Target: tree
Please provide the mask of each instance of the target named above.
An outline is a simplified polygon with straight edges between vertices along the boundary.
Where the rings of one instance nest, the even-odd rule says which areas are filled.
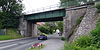
[[[63,22],[61,21],[56,22],[57,26],[56,25],[57,29],[59,29],[62,34],[63,32]]]
[[[76,6],[84,4],[93,2],[94,0],[60,0],[61,2],[60,7],[69,7]],[[98,0],[95,0],[96,1]]]
[[[55,33],[55,31],[57,28],[55,24],[57,22],[46,22],[45,25],[39,26],[38,29],[42,32],[47,34],[51,34]]]
[[[75,0],[59,0],[62,2],[74,1]]]
[[[23,7],[22,4],[22,0],[0,0],[0,28],[17,28],[19,24],[19,17],[18,16],[22,14]]]
[[[67,7],[66,8],[70,6],[76,5],[77,4],[78,6],[77,0],[60,0],[61,2],[60,7],[65,7],[63,8]]]

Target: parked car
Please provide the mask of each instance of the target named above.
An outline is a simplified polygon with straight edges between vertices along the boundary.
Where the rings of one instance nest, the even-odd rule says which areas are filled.
[[[38,38],[38,40],[47,40],[47,36],[45,35],[40,35]]]

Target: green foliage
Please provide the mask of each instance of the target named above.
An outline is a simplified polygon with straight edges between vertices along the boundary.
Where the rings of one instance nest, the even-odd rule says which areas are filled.
[[[97,8],[97,12],[100,13],[100,2],[97,2],[95,6]]]
[[[0,23],[0,29],[3,27],[1,21]]]
[[[92,42],[93,40],[93,44],[92,45],[98,48],[100,48],[100,20],[99,18],[96,26],[96,29],[95,29],[90,32],[93,37]]]
[[[7,29],[6,35],[0,35],[0,40],[7,40],[19,38],[21,38],[23,37],[19,34],[18,34],[16,29],[9,28],[11,29]]]
[[[56,24],[57,29],[59,29],[62,33],[63,31],[63,21],[60,21],[56,22],[57,26]]]
[[[92,46],[88,46],[90,47],[83,48],[82,50],[98,50],[98,49]]]
[[[92,35],[93,36],[99,38],[100,36],[100,30],[99,29],[95,29],[90,32]]]
[[[95,6],[97,9],[100,9],[100,2],[97,2]]]
[[[96,29],[95,29],[90,32],[92,34],[88,36],[82,36],[80,37],[76,40],[70,44],[71,43],[66,43],[64,49],[65,50],[100,50],[100,19],[99,19],[96,26]]]
[[[53,34],[57,28],[55,24],[55,22],[48,22],[47,24],[47,22],[43,25],[38,27],[38,28],[42,33],[49,34]]]
[[[49,30],[47,30],[49,29],[44,26],[40,26],[39,28],[38,26],[38,31],[39,29],[42,33],[49,34],[50,34]]]
[[[74,42],[76,46],[85,47],[87,47],[91,45],[91,43],[92,37],[88,36],[83,36],[79,38]]]
[[[77,26],[79,24],[80,24],[84,16],[79,17],[76,21]]]
[[[74,1],[75,0],[59,0],[62,2]]]
[[[0,28],[14,28],[18,27],[19,21],[19,17],[18,16],[22,14],[22,8],[23,8],[22,4],[22,0],[0,0],[0,7],[3,7],[1,8],[0,9]]]
[[[65,41],[66,40],[65,37],[61,37],[61,40]]]
[[[96,47],[99,46],[100,46],[100,42],[97,42],[97,44],[93,44],[94,41],[92,41],[93,37],[91,36],[92,37],[88,36],[83,36],[81,37],[75,41],[71,43],[65,43],[64,48],[64,50],[99,50],[100,48],[100,47]]]
[[[63,30],[63,22],[62,21],[59,21],[55,22],[47,22],[43,25],[38,27],[38,28],[42,33],[51,34],[55,33],[55,32],[58,28],[62,34]]]
[[[43,26],[47,27],[48,31],[49,29],[50,34],[56,33],[55,32],[55,31],[57,28],[58,27],[54,24],[57,22],[49,22],[47,23]]]
[[[96,25],[96,28],[99,29],[100,29],[100,20],[99,22],[100,19],[99,19]]]
[[[75,46],[75,45],[71,43],[65,42],[64,49],[65,50],[80,50],[81,48],[77,46]]]
[[[61,2],[60,7],[67,8],[65,7],[70,7],[82,5],[82,3],[90,3],[95,1],[93,0],[87,0],[89,1],[85,0],[60,0]],[[96,1],[97,1],[98,0],[96,0]]]

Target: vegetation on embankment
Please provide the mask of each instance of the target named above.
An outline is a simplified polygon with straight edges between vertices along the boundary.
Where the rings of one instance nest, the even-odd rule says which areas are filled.
[[[97,12],[100,13],[100,2],[97,2],[95,5],[96,9],[97,7]]]
[[[18,16],[22,15],[23,7],[24,9],[22,2],[22,0],[5,0],[7,1],[3,0],[0,0],[0,7],[3,7],[1,8],[0,9],[0,29],[11,28],[18,28],[19,22],[20,24],[19,19],[20,17]],[[7,29],[7,32],[6,33],[8,34],[4,35],[0,35],[0,40],[6,40],[20,38],[21,37],[18,33],[17,35],[16,29]],[[8,5],[8,3],[9,3],[9,4]]]
[[[11,29],[7,29],[6,34],[7,35],[0,35],[0,40],[7,40],[19,38],[23,38],[22,37],[21,35],[17,33],[17,29],[15,29],[9,28]]]
[[[90,34],[88,35],[82,36],[77,39],[73,42],[72,43],[68,43],[66,42],[64,46],[64,50],[100,50],[100,19],[98,19],[96,27],[94,30],[90,31]]]

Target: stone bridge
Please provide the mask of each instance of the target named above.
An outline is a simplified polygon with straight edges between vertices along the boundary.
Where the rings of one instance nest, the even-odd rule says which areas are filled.
[[[54,10],[47,11],[35,13],[26,15],[23,15],[21,19],[20,20],[20,31],[23,36],[30,36],[35,37],[37,34],[37,24],[35,23],[39,22],[43,22],[54,21],[63,21],[64,23],[64,27],[63,25],[64,29],[63,33],[66,38],[70,40],[74,40],[73,39],[81,35],[87,34],[88,32],[94,28],[95,28],[95,24],[96,20],[95,22],[96,17],[95,19],[96,12],[96,8],[91,7],[95,4],[93,3],[88,3],[90,4],[85,4],[77,6],[66,8],[61,8]],[[81,23],[77,26],[77,22],[76,24],[77,19],[81,17],[81,16],[85,16],[84,17]],[[92,22],[90,21],[94,21],[93,24],[89,24]],[[92,20],[93,18],[94,20]],[[76,36],[77,34],[78,36]]]

